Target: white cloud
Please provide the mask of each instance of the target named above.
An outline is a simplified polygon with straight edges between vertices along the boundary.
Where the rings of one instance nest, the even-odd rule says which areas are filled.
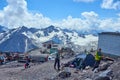
[[[74,28],[82,30],[80,29],[85,30],[89,27],[87,26],[85,26],[85,24],[83,20],[79,18],[72,18],[72,16],[68,16],[67,19],[65,19],[61,21],[61,25],[59,26],[64,26],[71,29],[76,29]]]
[[[8,4],[7,6],[3,8],[4,9],[0,11],[0,25],[6,26],[10,28],[16,27],[23,26],[23,25],[29,27],[40,27],[38,28],[46,27],[50,26],[52,24],[58,27],[65,28],[74,29],[83,31],[96,30],[114,31],[118,31],[119,30],[120,32],[120,13],[119,15],[118,13],[119,17],[114,20],[109,18],[110,19],[100,19],[98,14],[93,11],[88,12],[84,12],[80,14],[81,18],[80,17],[76,18],[71,17],[73,16],[68,16],[68,17],[58,22],[57,20],[57,22],[53,22],[50,18],[46,17],[39,13],[34,13],[34,14],[29,12],[27,8],[27,4],[25,0],[7,0]]]
[[[83,17],[91,19],[92,18],[97,18],[98,16],[99,15],[92,11],[88,12],[84,12],[81,14]]]
[[[59,27],[61,27],[61,26],[65,28],[74,29],[84,31],[97,30],[112,31],[120,31],[120,18],[114,20],[111,18],[104,19],[100,19],[98,14],[92,11],[90,12],[85,12],[81,13],[82,18],[74,18],[71,16],[69,16],[65,19],[64,19],[58,23],[54,24],[55,25]]]
[[[30,13],[27,9],[27,4],[25,0],[7,0],[8,4],[1,12],[0,10],[0,24],[6,26],[11,27],[9,28],[13,27],[17,27],[21,26],[25,25],[23,26],[34,27],[32,26],[39,27],[44,27],[42,26],[46,27],[50,25],[51,21],[49,18],[45,17],[41,14],[37,13],[36,14]]]
[[[96,0],[72,0],[75,2],[94,2]]]
[[[103,3],[101,5],[102,8],[107,9],[120,9],[120,0],[114,1],[116,0],[103,0]]]
[[[67,19],[63,19],[59,24],[56,24],[56,26],[61,26],[66,27],[72,29],[83,30],[87,30],[85,31],[92,29],[94,29],[96,25],[97,27],[99,23],[97,22],[99,21],[98,18],[98,14],[94,13],[96,12],[90,11],[92,12],[85,12],[81,13],[82,17],[83,18],[73,18],[72,16],[68,16]]]
[[[120,19],[119,18],[115,20],[113,19],[105,19],[100,21],[100,25],[98,26],[101,30],[108,31],[120,31]]]

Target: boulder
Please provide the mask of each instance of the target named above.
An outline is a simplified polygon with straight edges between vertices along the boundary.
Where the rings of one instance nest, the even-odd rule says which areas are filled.
[[[106,69],[111,65],[107,63],[102,65],[97,69],[100,71],[108,70]]]
[[[61,78],[66,78],[71,76],[71,74],[72,73],[63,71],[61,72],[57,75]]]

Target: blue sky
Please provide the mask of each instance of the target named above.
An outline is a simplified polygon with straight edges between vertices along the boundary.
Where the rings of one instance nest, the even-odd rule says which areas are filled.
[[[116,17],[116,13],[120,12],[118,11],[120,10],[106,9],[102,9],[100,5],[102,4],[102,0],[97,0],[93,2],[88,3],[82,2],[75,2],[72,0],[27,0],[28,5],[28,9],[30,10],[37,11],[48,17],[52,18],[53,19],[62,19],[68,16],[69,15],[73,16],[74,17],[79,17],[80,15],[80,13],[88,11],[94,11],[100,15],[100,16],[104,18],[105,16],[105,18],[108,17]]]
[[[61,19],[67,17],[69,15],[73,16],[74,17],[79,17],[81,12],[95,10],[97,11],[98,8],[96,8],[97,5],[92,4],[94,3],[90,3],[89,5],[86,3],[80,3],[74,2],[71,0],[37,0],[35,1],[31,0],[27,0],[28,2],[28,8],[31,10],[38,10],[38,12],[39,12],[45,15],[45,16],[49,17],[53,19]]]
[[[71,15],[73,17],[80,17],[80,13],[87,11],[94,11],[99,14],[102,18],[111,17],[116,17],[116,13],[120,12],[119,11],[119,10],[106,9],[102,9],[100,5],[102,4],[102,0],[97,0],[94,2],[87,3],[83,2],[75,2],[72,0],[26,0],[27,2],[27,6],[28,10],[34,13],[36,12],[41,13],[45,16],[49,17],[54,20],[61,19],[62,19],[68,16],[69,15]],[[2,0],[2,4],[4,4],[0,7],[1,9],[7,5],[7,2],[4,0]]]
[[[114,28],[116,28],[113,30],[117,30],[120,29],[119,23],[120,21],[120,0],[0,0],[0,25],[6,26],[11,28],[12,27],[16,27],[24,25],[30,27],[37,27],[41,28],[42,27],[46,27],[50,25],[53,25],[58,26],[64,28],[69,28],[74,29],[75,27],[78,29],[84,30],[95,29],[97,26],[97,29],[110,30]],[[109,27],[107,26],[108,24],[110,25]],[[108,23],[112,23],[110,24]]]

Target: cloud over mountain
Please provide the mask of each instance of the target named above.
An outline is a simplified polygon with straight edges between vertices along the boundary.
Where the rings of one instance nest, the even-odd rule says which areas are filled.
[[[41,13],[33,13],[29,11],[27,7],[27,3],[26,0],[7,0],[8,5],[3,8],[4,9],[0,11],[0,25],[6,26],[10,28],[22,26],[35,27],[40,28],[44,28],[51,25],[54,25],[58,27],[71,29],[87,31],[92,30],[96,30],[94,29],[99,30],[110,31],[112,30],[117,31],[115,30],[120,31],[120,16],[117,16],[119,17],[115,19],[109,18],[105,18],[101,19],[99,14],[98,14],[94,11],[86,11],[81,13],[80,16],[81,17],[74,17],[71,15],[70,15],[67,17],[63,19],[58,21],[54,21],[48,17],[45,16]],[[119,5],[120,1],[113,2],[113,0],[103,0],[103,2],[102,7],[105,8],[109,8],[118,9],[119,7]],[[95,1],[93,0],[85,0],[84,1],[89,2]],[[74,0],[75,1],[82,1],[84,0]]]
[[[5,26],[12,27],[17,27],[25,25],[26,26],[36,26],[40,27],[42,26],[46,26],[46,27],[50,25],[50,21],[51,21],[49,18],[45,17],[41,14],[40,13],[36,13],[34,14],[29,12],[27,8],[27,4],[25,0],[7,0],[8,5],[5,7],[4,8],[0,13],[0,24]]]
[[[99,15],[93,11],[89,11],[91,12],[85,12],[81,13],[81,17],[83,18],[73,18],[72,16],[68,16],[68,18],[67,19],[63,19],[62,22],[61,21],[58,25],[57,23],[56,26],[64,26],[70,29],[80,30],[85,31],[93,30],[97,30],[112,31],[120,31],[120,25],[119,27],[120,23],[120,17],[117,19],[113,20],[112,18],[100,19]]]

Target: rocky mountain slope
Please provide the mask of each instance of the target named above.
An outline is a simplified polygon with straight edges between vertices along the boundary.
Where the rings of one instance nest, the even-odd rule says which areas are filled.
[[[51,25],[51,26],[48,27],[43,29],[29,28],[28,28],[24,26],[17,28],[6,30],[4,32],[0,32],[0,50],[2,51],[19,52],[25,52],[35,48],[38,48],[42,46],[42,43],[50,40],[55,40],[61,42],[61,44],[62,44],[67,47],[68,46],[74,49],[78,48],[78,47],[80,48],[81,46],[85,47],[83,46],[88,46],[88,48],[92,46],[92,47],[96,47],[97,43],[98,37],[93,35],[91,31],[91,34],[85,34],[81,33],[81,34],[76,31],[72,30],[64,29],[59,28]]]

